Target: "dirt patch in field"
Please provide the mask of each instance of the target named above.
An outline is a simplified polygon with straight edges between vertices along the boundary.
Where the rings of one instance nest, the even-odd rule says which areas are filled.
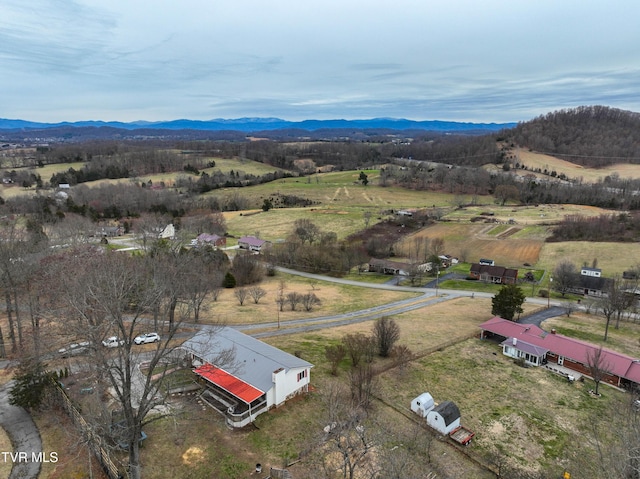
[[[512,227],[503,232],[498,235],[497,236],[498,239],[505,239],[521,231],[521,228],[513,227]]]

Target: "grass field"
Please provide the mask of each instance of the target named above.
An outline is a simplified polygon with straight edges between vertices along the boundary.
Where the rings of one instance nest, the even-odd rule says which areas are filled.
[[[463,298],[393,317],[401,329],[400,341],[420,356],[403,373],[393,368],[378,377],[376,395],[383,401],[374,403],[376,422],[393,423],[396,428],[413,424],[406,416],[411,399],[425,391],[431,392],[437,402],[452,400],[460,407],[463,424],[475,432],[476,437],[465,453],[485,463],[491,455],[501,451],[519,466],[532,469],[541,468],[560,474],[565,466],[576,471],[590,471],[596,456],[590,448],[593,427],[607,426],[612,409],[623,409],[628,396],[603,386],[601,399],[594,399],[586,393],[592,386],[589,382],[568,384],[565,379],[539,368],[522,369],[503,356],[497,343],[477,340],[478,324],[490,317],[490,300]],[[256,462],[277,467],[296,458],[322,426],[323,408],[322,394],[335,379],[324,357],[324,346],[338,343],[345,334],[356,332],[371,333],[372,321],[339,328],[268,339],[268,343],[292,353],[297,351],[315,366],[312,372],[313,393],[306,398],[299,398],[278,409],[259,417],[253,430],[232,432],[224,429],[218,415],[205,408],[186,409],[173,421],[161,421],[146,428],[151,434],[143,453],[149,477],[160,479],[171,478],[178,468],[196,475],[222,466],[228,477],[244,477]],[[434,461],[446,459],[445,463],[456,477],[490,478],[483,469],[436,441],[433,450]],[[290,468],[295,477],[310,477],[304,460]],[[349,363],[344,360],[338,380],[345,382]],[[620,337],[630,332],[620,330],[611,333]],[[385,360],[376,359],[376,364],[384,366]],[[586,473],[579,477],[595,477]]]
[[[257,185],[242,192],[252,198],[265,198],[271,194],[293,195],[309,199],[317,204],[330,208],[358,207],[377,211],[390,209],[413,208],[422,208],[435,206],[449,207],[454,203],[455,195],[435,192],[409,190],[396,187],[384,187],[376,186],[377,171],[368,170],[370,183],[367,187],[357,182],[360,171],[354,171],[323,173],[302,178],[285,178],[272,183]],[[206,193],[210,195],[230,194],[238,189],[225,189]],[[480,200],[493,201],[488,198],[481,198]]]
[[[430,353],[413,363],[406,372],[401,373],[394,369],[382,374],[378,383],[378,395],[386,402],[407,411],[412,398],[424,391],[429,391],[437,401],[452,400],[461,408],[463,423],[478,434],[468,451],[474,456],[484,458],[496,451],[503,451],[517,464],[533,468],[544,466],[559,470],[573,458],[582,457],[589,461],[596,461],[589,444],[582,439],[591,432],[594,421],[604,428],[612,410],[625,407],[626,395],[605,387],[601,400],[595,400],[586,393],[593,385],[589,383],[568,384],[565,379],[538,368],[522,369],[503,356],[497,343],[470,338],[478,332],[477,325],[488,318],[490,300],[462,298],[422,310],[393,317],[401,327],[400,343],[408,345],[414,353]],[[322,356],[324,344],[337,342],[345,333],[370,331],[370,322],[357,325],[284,338],[273,338],[268,342],[284,349],[302,351],[314,365],[314,383],[320,390],[325,379],[330,380],[329,369]],[[637,325],[625,324],[625,328],[611,333],[616,335],[610,344],[616,344],[631,333],[636,338],[640,332]],[[574,330],[580,330],[582,324],[576,317]],[[446,347],[449,341],[460,341],[456,346]],[[387,410],[377,409],[377,414],[392,413]],[[597,320],[588,327],[597,329]]]
[[[500,206],[496,205],[491,201],[481,206],[469,206],[447,213],[444,218],[450,221],[469,221],[474,218],[478,218],[484,213],[484,220],[490,222],[509,223],[510,221],[516,225],[548,225],[555,224],[569,215],[596,216],[609,212],[602,208],[580,205],[546,205],[512,206],[514,205]],[[486,213],[492,214],[488,217]]]
[[[416,293],[378,290],[373,295],[370,289],[344,285],[328,282],[320,282],[295,276],[279,273],[274,277],[267,277],[260,285],[267,293],[257,305],[249,297],[243,306],[239,306],[238,301],[232,290],[223,289],[217,301],[208,303],[201,317],[201,322],[210,322],[221,321],[227,324],[262,323],[275,321],[279,318],[284,323],[291,319],[310,318],[354,311],[422,295],[421,291]],[[285,294],[292,292],[297,292],[301,294],[314,293],[322,303],[309,312],[292,311],[286,306],[283,311],[279,313],[275,300],[281,279],[285,283]]]
[[[622,178],[640,178],[640,165],[636,164],[618,164],[599,169],[587,168],[547,155],[533,152],[522,149],[516,152],[520,163],[525,165],[530,169],[540,168],[542,170],[555,171],[559,174],[564,173],[568,178],[573,179],[581,178],[587,182],[594,182],[607,176],[616,173]]]
[[[591,266],[596,258],[598,268],[602,269],[603,276],[610,277],[617,275],[621,276],[622,272],[640,264],[640,243],[593,242],[582,241],[575,242],[545,243],[542,248],[539,262],[536,266],[542,269],[553,270],[557,264],[564,260],[568,260],[575,264],[578,268],[584,264]]]
[[[539,227],[526,227],[519,230],[518,234],[511,235],[506,239],[499,239],[495,232],[497,226],[478,223],[438,223],[425,228],[404,240],[399,250],[406,252],[410,251],[417,238],[425,238],[431,240],[438,238],[443,239],[446,253],[459,258],[465,262],[476,262],[481,258],[491,258],[498,264],[503,266],[522,267],[524,263],[534,264],[538,262],[546,234],[546,229]]]

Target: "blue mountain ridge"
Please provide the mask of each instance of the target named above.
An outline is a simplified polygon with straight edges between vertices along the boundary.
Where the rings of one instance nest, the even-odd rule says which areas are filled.
[[[404,130],[455,131],[469,131],[476,130],[495,131],[516,126],[517,123],[484,123],[462,122],[431,120],[423,121],[389,118],[381,118],[350,120],[346,119],[289,121],[277,118],[249,118],[198,120],[180,119],[168,121],[153,122],[145,121],[123,122],[90,120],[86,121],[51,123],[34,122],[17,119],[0,119],[0,130],[40,130],[65,127],[109,127],[129,130],[144,129],[222,131],[229,130],[247,132],[286,129],[301,129],[311,131],[322,129],[381,129]]]

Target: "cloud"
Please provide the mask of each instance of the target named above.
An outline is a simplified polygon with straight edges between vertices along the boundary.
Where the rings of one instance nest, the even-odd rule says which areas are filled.
[[[404,0],[390,8],[362,0],[313,2],[282,0],[276,2],[217,0],[130,2],[122,0],[4,0],[0,6],[0,58],[4,74],[0,75],[3,115],[43,121],[74,120],[96,118],[113,120],[277,116],[289,119],[324,118],[405,117],[415,119],[502,121],[524,120],[555,109],[595,103],[640,111],[640,77],[636,51],[640,36],[635,19],[640,16],[640,3],[606,4],[593,0],[557,2],[550,0],[528,3],[487,0],[481,4],[467,0],[459,2]]]

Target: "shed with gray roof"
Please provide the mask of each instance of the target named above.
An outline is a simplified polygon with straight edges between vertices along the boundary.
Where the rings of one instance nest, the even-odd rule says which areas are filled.
[[[454,430],[460,426],[460,411],[456,404],[451,401],[444,401],[433,408],[427,415],[427,424],[434,429],[444,435],[449,435]]]

